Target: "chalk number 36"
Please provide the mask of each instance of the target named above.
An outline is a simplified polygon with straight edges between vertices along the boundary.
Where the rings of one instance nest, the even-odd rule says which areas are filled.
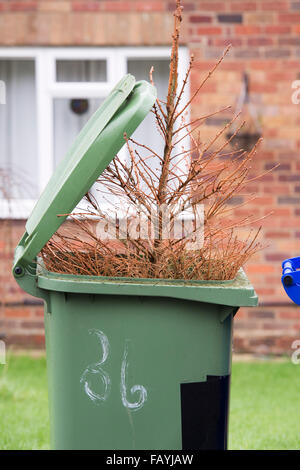
[[[107,400],[109,396],[111,388],[111,379],[107,372],[103,368],[104,365],[109,355],[110,345],[107,337],[101,330],[93,329],[89,331],[89,333],[96,336],[101,345],[102,355],[99,361],[89,365],[82,374],[80,381],[83,386],[84,390],[87,395],[94,403],[98,404]],[[127,381],[128,358],[128,340],[125,344],[123,357],[121,365],[120,382],[120,393],[123,406],[133,411],[139,410],[143,406],[147,399],[147,391],[145,387],[141,385],[135,385],[130,388],[130,393],[133,395],[138,393],[138,399],[133,402],[129,401],[127,397],[127,386],[126,379]],[[98,393],[92,389],[90,384],[92,376],[98,376],[103,385],[104,389],[102,394]]]

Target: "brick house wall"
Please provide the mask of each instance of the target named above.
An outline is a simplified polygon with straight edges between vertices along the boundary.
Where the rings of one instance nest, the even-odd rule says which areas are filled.
[[[243,71],[247,71],[250,78],[250,96],[257,109],[262,126],[264,139],[253,167],[253,173],[263,173],[275,164],[281,163],[277,169],[251,184],[251,192],[257,196],[251,203],[236,210],[236,215],[254,215],[259,218],[273,211],[273,215],[265,219],[262,237],[267,247],[256,255],[246,266],[246,271],[260,298],[260,307],[240,310],[235,323],[235,351],[264,354],[277,353],[290,353],[293,340],[300,338],[300,309],[289,301],[281,286],[281,262],[284,258],[300,255],[300,105],[291,104],[292,82],[300,78],[300,2],[285,0],[280,1],[256,0],[230,0],[222,1],[186,0],[184,4],[184,21],[183,42],[195,56],[197,64],[193,71],[191,85],[192,91],[222,53],[226,45],[231,43],[234,47],[194,104],[191,115],[198,116],[236,102],[241,87]],[[0,1],[0,46],[120,46],[124,45],[141,46],[168,45],[172,28],[174,1],[101,1],[28,0],[10,1]],[[40,347],[44,343],[42,307],[39,301],[20,291],[10,274],[12,255],[11,251],[24,231],[24,221],[2,221],[0,225],[1,275],[1,296],[0,327],[9,344]],[[210,138],[224,122],[223,116],[210,119],[202,129],[202,139]]]

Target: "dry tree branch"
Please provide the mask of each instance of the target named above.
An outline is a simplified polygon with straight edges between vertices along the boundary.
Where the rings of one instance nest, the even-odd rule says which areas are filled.
[[[107,216],[94,196],[88,193],[86,199],[89,205],[88,211],[70,215],[69,229],[56,234],[42,251],[42,257],[47,268],[53,271],[74,274],[87,274],[99,276],[113,276],[178,279],[231,279],[237,275],[238,270],[262,245],[257,241],[262,228],[250,230],[245,239],[240,239],[238,229],[260,223],[266,216],[260,217],[249,216],[237,217],[234,210],[250,202],[252,197],[232,205],[233,198],[246,188],[248,183],[257,180],[261,175],[250,176],[251,164],[260,143],[260,139],[250,152],[229,148],[233,140],[245,123],[240,123],[230,137],[226,137],[228,129],[237,121],[239,115],[233,116],[208,142],[202,141],[199,130],[208,118],[228,110],[228,106],[186,122],[186,112],[206,83],[213,75],[229,51],[229,45],[214,66],[204,77],[185,104],[181,104],[195,63],[192,55],[182,84],[178,87],[178,71],[180,28],[182,20],[182,1],[176,0],[167,96],[165,100],[157,99],[152,110],[156,127],[163,144],[163,151],[154,150],[147,142],[139,142],[124,135],[129,160],[124,162],[117,155],[98,179],[99,191],[103,198],[110,194],[118,200],[117,207],[122,207],[124,216],[118,214],[118,240],[103,240],[97,233],[94,219],[105,221]],[[204,229],[204,242],[202,247],[195,250],[188,249],[189,236],[185,234],[175,236],[175,224],[185,211],[190,211],[195,218],[197,204],[202,204],[204,209],[204,226],[190,229],[188,235],[196,236]],[[154,67],[149,72],[150,82],[154,85]],[[166,224],[170,225],[169,237],[165,239]],[[142,220],[146,221],[146,230],[141,228]],[[231,221],[227,214],[231,212],[234,216]],[[154,212],[156,216],[155,223],[151,218]],[[167,211],[169,218],[166,223],[165,216]],[[134,226],[136,236],[131,235]],[[87,221],[86,214],[93,216]]]

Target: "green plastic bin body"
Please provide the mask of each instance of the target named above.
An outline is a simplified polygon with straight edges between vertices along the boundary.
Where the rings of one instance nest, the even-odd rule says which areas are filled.
[[[52,445],[53,449],[144,449],[225,449],[227,445],[229,382],[231,362],[232,332],[233,317],[237,310],[238,306],[221,304],[225,302],[254,305],[257,297],[241,271],[237,280],[225,283],[190,283],[143,280],[123,280],[75,276],[62,276],[50,273],[41,273],[38,279],[39,286],[49,291],[48,306],[45,311],[46,339]]]
[[[45,323],[52,443],[53,449],[226,449],[233,316],[240,306],[256,305],[257,297],[242,270],[234,281],[193,282],[132,279],[112,279],[100,277],[60,275],[48,272],[37,263],[37,255],[124,144],[124,132],[129,137],[149,112],[156,99],[156,89],[147,82],[135,82],[134,76],[128,75],[121,80],[82,130],[70,150],[55,171],[26,224],[26,230],[15,251],[13,273],[17,282],[29,294],[45,300]]]

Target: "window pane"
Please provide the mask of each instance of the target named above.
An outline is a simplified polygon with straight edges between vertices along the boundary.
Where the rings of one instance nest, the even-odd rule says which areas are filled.
[[[149,80],[149,72],[152,66],[154,67],[154,72],[153,76],[158,93],[159,98],[165,101],[168,87],[169,65],[169,61],[165,59],[164,60],[152,59],[143,60],[137,59],[128,59],[128,72],[135,76],[137,80]],[[162,152],[164,143],[162,138],[157,130],[154,117],[150,112],[134,134],[133,138],[139,142],[147,144],[157,152]]]
[[[59,82],[102,82],[107,80],[107,65],[105,60],[56,60],[56,80]]]
[[[166,96],[168,87],[169,69],[169,60],[165,59],[128,59],[128,72],[134,75],[137,80],[145,80],[149,81],[149,73],[152,66],[154,67],[154,71],[153,76],[158,93],[159,98],[165,101]]]
[[[55,166],[62,159],[85,124],[91,116],[97,109],[103,100],[98,98],[88,99],[80,99],[58,98],[54,100],[54,162]]]
[[[34,198],[38,196],[37,151],[37,125],[36,106],[35,83],[35,65],[33,60],[0,60],[0,80],[4,80],[6,87],[6,104],[0,104],[0,161],[1,175],[6,174],[6,181],[2,181],[0,192],[0,198],[6,197],[11,198]],[[6,191],[6,195],[2,194]]]

